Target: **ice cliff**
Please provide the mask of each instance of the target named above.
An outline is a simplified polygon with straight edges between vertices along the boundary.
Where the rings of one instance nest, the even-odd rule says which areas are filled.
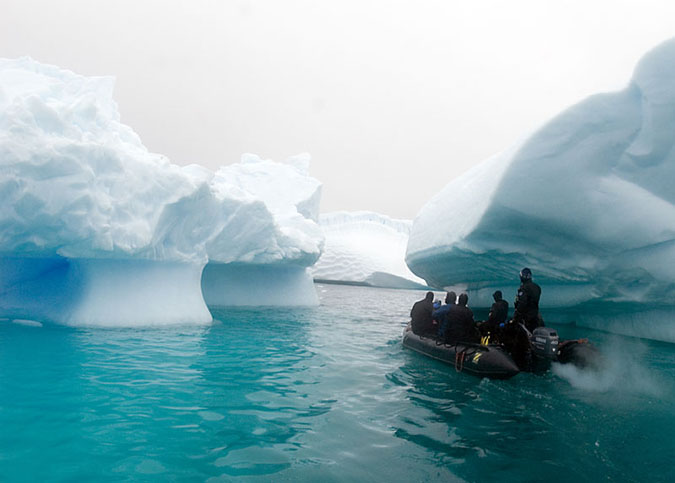
[[[86,77],[25,58],[14,60],[0,59],[0,285],[0,315],[31,317],[78,325],[155,324],[211,321],[204,299],[211,304],[313,304],[317,302],[308,268],[320,255],[323,237],[317,223],[320,183],[308,175],[308,156],[298,156],[283,164],[245,155],[240,163],[223,167],[214,173],[197,165],[180,167],[146,149],[135,132],[122,123],[112,95],[114,80],[109,77]]]
[[[473,306],[487,306],[493,289],[503,289],[513,301],[520,268],[528,265],[543,288],[542,309],[563,309],[578,323],[624,333],[675,342],[675,189],[675,40],[670,40],[652,50],[640,61],[628,86],[623,91],[592,96],[558,115],[527,138],[449,183],[421,209],[413,224],[406,259],[412,271],[435,286],[468,286]]]
[[[319,216],[320,225],[326,239],[324,251],[319,260],[311,270],[315,280],[320,281],[344,283],[356,283],[366,285],[393,288],[425,288],[425,281],[412,274],[405,263],[405,252],[411,225],[410,220],[395,220],[380,214],[369,212],[336,212]]]

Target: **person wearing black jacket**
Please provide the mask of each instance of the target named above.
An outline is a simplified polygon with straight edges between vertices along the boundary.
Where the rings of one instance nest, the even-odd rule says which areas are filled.
[[[502,298],[502,292],[498,290],[493,293],[494,304],[493,303],[489,313],[488,320],[481,325],[481,330],[484,334],[497,332],[501,324],[506,324],[508,317],[508,302]]]
[[[541,287],[532,281],[532,271],[528,268],[523,268],[520,273],[521,284],[518,290],[517,296],[515,300],[515,306],[514,321],[518,323],[523,323],[527,329],[531,332],[536,328],[543,325],[539,311],[539,302],[541,294]]]
[[[412,307],[410,315],[411,317],[411,326],[414,334],[424,336],[434,336],[436,333],[436,327],[432,318],[434,293],[430,291],[426,295],[424,299],[417,302]]]
[[[447,314],[447,328],[444,335],[445,342],[453,343],[460,342],[478,342],[480,339],[473,316],[473,312],[467,307],[468,297],[467,293],[462,293],[459,297],[456,305],[452,306]]]

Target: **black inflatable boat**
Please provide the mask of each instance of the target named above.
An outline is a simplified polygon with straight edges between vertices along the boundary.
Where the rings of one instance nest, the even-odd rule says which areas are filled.
[[[465,372],[480,377],[485,377],[497,379],[507,379],[517,374],[519,369],[509,354],[500,345],[484,345],[468,343],[447,344],[439,342],[434,338],[423,337],[413,333],[409,324],[404,333],[403,346],[438,360],[454,365],[456,372]]]
[[[407,348],[454,366],[456,372],[465,372],[476,376],[497,379],[508,379],[522,371],[535,372],[548,369],[552,361],[564,364],[571,363],[580,367],[599,367],[600,357],[598,350],[584,339],[560,341],[555,330],[545,327],[538,327],[532,334],[528,333],[530,344],[530,353],[529,362],[526,367],[519,367],[502,344],[444,343],[434,338],[421,336],[413,333],[409,323],[403,333],[403,346]]]

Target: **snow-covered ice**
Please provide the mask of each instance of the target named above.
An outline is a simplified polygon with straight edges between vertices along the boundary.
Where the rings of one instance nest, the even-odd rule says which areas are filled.
[[[380,214],[369,212],[336,212],[320,215],[320,225],[326,238],[324,251],[319,260],[311,270],[313,277],[318,281],[358,283],[366,285],[393,288],[425,288],[425,282],[411,272],[405,263],[405,252],[412,222],[408,220],[396,220]]]
[[[512,300],[521,267],[529,266],[543,289],[541,307],[574,308],[576,322],[619,332],[675,341],[675,326],[671,323],[675,312],[675,116],[675,40],[666,41],[641,59],[628,86],[622,91],[592,96],[558,115],[527,138],[449,183],[423,207],[414,221],[407,251],[407,262],[412,271],[435,286],[463,285],[469,288],[473,306],[488,306],[493,289],[503,289]],[[604,315],[611,311],[613,322],[609,328]]]
[[[202,289],[206,304],[215,306],[254,305],[294,306],[319,304],[308,267],[315,263],[321,252],[324,238],[317,223],[322,185],[308,174],[310,157],[306,154],[291,157],[283,164],[261,159],[257,156],[246,153],[239,164],[220,167],[210,184],[221,199],[239,190],[252,195],[264,212],[244,217],[248,228],[222,229],[207,245],[208,263],[202,275]],[[237,217],[236,212],[227,219]]]
[[[216,297],[230,288],[211,285],[219,282],[201,275],[207,261],[221,273],[229,267],[240,275],[250,269],[252,275],[241,279],[250,281],[266,267],[267,290],[283,292],[284,280],[275,273],[294,273],[296,279],[309,278],[307,270],[320,256],[323,239],[317,220],[321,184],[308,175],[309,156],[301,155],[279,164],[246,154],[240,163],[223,167],[214,173],[196,164],[179,168],[162,155],[148,152],[132,129],[122,123],[112,95],[114,80],[109,77],[86,77],[24,58],[15,60],[0,59],[0,277],[0,314],[75,324],[155,324],[211,321],[201,290],[214,296],[214,303],[227,303],[228,296]],[[289,292],[285,299],[288,304],[317,303],[313,287],[304,284],[309,293]],[[280,280],[277,288],[268,280]]]

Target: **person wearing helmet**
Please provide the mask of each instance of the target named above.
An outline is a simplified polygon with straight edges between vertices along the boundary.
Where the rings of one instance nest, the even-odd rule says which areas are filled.
[[[518,290],[515,302],[515,311],[513,320],[518,323],[523,323],[527,329],[531,332],[536,328],[543,325],[539,311],[539,302],[541,294],[541,287],[532,281],[532,271],[528,268],[523,268],[520,273],[521,284]]]

